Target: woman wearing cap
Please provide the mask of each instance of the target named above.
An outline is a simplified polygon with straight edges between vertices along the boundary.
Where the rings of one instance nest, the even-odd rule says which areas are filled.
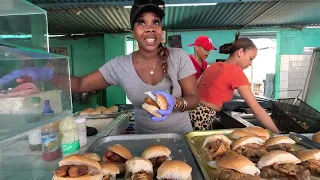
[[[254,43],[249,38],[239,38],[239,34],[236,34],[235,42],[225,44],[220,47],[219,52],[225,54],[230,54],[229,58],[224,62],[218,62],[211,65],[208,68],[204,73],[201,81],[199,87],[200,103],[196,109],[190,111],[190,116],[195,130],[205,130],[210,128],[216,118],[215,119],[216,112],[220,111],[223,103],[231,100],[235,89],[237,90],[253,112],[256,118],[267,128],[275,133],[279,133],[278,129],[275,125],[270,117],[256,100],[251,91],[248,80],[243,71],[245,69],[251,65],[253,60],[257,54],[257,49]]]
[[[112,85],[117,85],[122,87],[135,108],[134,113],[136,124],[135,129],[137,133],[177,133],[182,134],[192,131],[192,126],[187,110],[196,108],[199,101],[196,79],[194,75],[196,71],[189,59],[188,54],[182,50],[177,48],[167,48],[161,44],[162,34],[162,20],[164,16],[164,10],[158,5],[164,5],[164,1],[141,1],[135,0],[130,13],[130,21],[133,32],[132,34],[139,46],[139,50],[128,55],[120,56],[109,61],[98,70],[82,77],[71,77],[71,87],[73,92],[86,92],[105,88]],[[141,107],[144,102],[145,93],[145,92],[152,91],[154,95],[160,94],[164,96],[168,104],[168,109],[158,111],[162,116],[161,118],[155,117],[151,117]],[[6,79],[23,77],[21,76],[32,75],[37,79],[55,81],[59,81],[58,77],[49,68],[43,68],[39,71],[30,68],[16,71]]]
[[[197,84],[199,84],[203,73],[207,68],[208,64],[206,60],[206,59],[209,55],[211,50],[216,50],[216,48],[214,47],[210,38],[206,36],[201,36],[197,37],[194,43],[187,46],[194,46],[194,54],[189,56],[197,72],[196,73]]]

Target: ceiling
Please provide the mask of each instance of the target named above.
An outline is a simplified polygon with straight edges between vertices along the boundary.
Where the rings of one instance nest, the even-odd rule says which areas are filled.
[[[215,2],[219,3],[215,5],[199,6],[189,6],[165,7],[164,29],[171,30],[228,29],[232,29],[260,27],[297,27],[315,25],[320,25],[320,0],[199,0],[193,2],[189,0],[169,0],[165,4],[191,3],[199,2],[210,3]],[[123,7],[127,5],[132,5],[133,0],[27,0],[30,2],[44,9],[48,12],[49,31],[50,34],[104,33],[117,32],[126,32],[130,31],[130,26],[129,19],[130,9]]]

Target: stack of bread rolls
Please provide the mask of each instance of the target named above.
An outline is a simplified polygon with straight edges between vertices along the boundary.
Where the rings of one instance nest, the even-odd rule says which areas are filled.
[[[118,112],[118,107],[116,106],[111,106],[108,108],[107,108],[103,106],[100,106],[94,109],[92,108],[87,108],[81,111],[80,114],[82,116],[98,115],[103,114],[110,114]]]

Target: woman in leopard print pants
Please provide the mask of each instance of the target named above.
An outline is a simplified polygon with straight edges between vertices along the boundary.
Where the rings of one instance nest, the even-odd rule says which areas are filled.
[[[213,126],[213,124],[216,119],[216,111],[200,103],[196,109],[192,110],[189,111],[189,115],[192,123],[193,129],[194,130],[211,130]]]
[[[196,109],[189,112],[190,117],[193,125],[194,130],[209,130],[215,120],[216,112],[222,109],[222,104],[231,100],[235,89],[237,89],[240,94],[245,101],[256,116],[257,120],[265,127],[279,135],[279,131],[270,117],[256,100],[250,88],[250,84],[243,70],[251,66],[253,60],[257,54],[257,48],[251,40],[243,37],[239,38],[239,34],[237,33],[234,41],[223,45],[219,47],[219,53],[229,54],[228,59],[224,62],[217,62],[209,66],[205,71],[200,81],[199,88],[200,103]]]

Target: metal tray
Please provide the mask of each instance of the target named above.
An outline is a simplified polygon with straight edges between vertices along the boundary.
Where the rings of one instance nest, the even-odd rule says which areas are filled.
[[[75,115],[75,117],[85,117],[87,119],[100,119],[111,118],[115,118],[119,116],[121,114],[125,114],[122,112],[115,113],[105,114],[89,115],[80,115],[80,112],[76,112]]]
[[[89,152],[95,153],[103,157],[105,151],[108,146],[116,144],[120,144],[128,148],[131,152],[133,156],[140,156],[144,150],[150,146],[155,145],[163,145],[167,147],[171,150],[171,158],[176,160],[180,160],[184,161],[192,167],[192,175],[193,179],[204,180],[204,178],[198,165],[192,153],[189,148],[183,135],[172,133],[165,134],[149,134],[127,135],[122,135],[102,137],[92,144],[86,151]]]
[[[221,129],[223,130],[203,131],[194,131],[186,134],[185,137],[190,148],[199,165],[205,179],[207,180],[211,180],[215,179],[216,175],[216,170],[208,166],[206,161],[204,155],[202,147],[204,141],[207,136],[214,134],[222,134],[227,136],[228,138],[228,134],[232,133],[235,129]],[[296,145],[294,145],[293,148],[298,150],[302,150],[307,148],[302,146]],[[270,132],[270,135],[273,136],[274,134]]]

